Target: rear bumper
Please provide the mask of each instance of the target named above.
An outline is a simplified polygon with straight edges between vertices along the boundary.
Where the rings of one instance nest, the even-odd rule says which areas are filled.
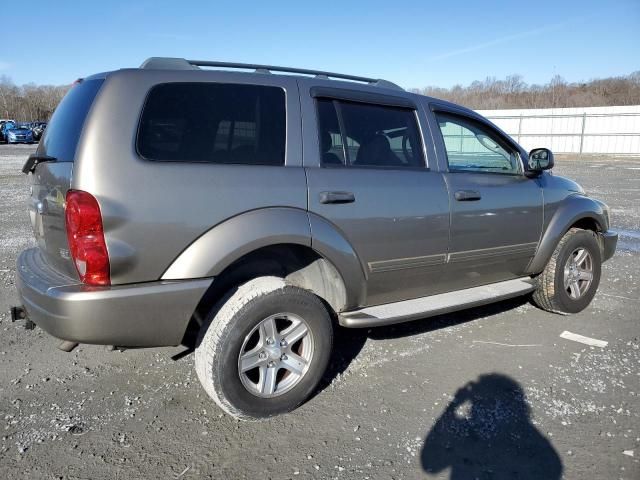
[[[614,231],[609,231],[600,233],[600,237],[602,240],[602,262],[606,261],[611,258],[614,254],[616,249],[618,238],[618,233]]]
[[[80,284],[74,279],[62,275],[49,266],[38,248],[24,250],[18,258],[16,285],[23,305],[30,320],[52,335],[61,339],[82,343],[99,344],[135,347],[167,346],[180,344],[190,319],[204,293],[212,283],[212,279],[204,279],[180,281],[159,281],[139,284],[105,287],[92,287]]]

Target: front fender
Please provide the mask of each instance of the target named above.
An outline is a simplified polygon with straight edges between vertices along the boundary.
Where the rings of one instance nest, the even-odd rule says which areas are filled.
[[[160,278],[164,280],[187,279],[212,277],[220,274],[224,269],[243,256],[262,247],[285,243],[311,246],[311,234],[307,212],[303,210],[292,208],[279,207],[253,210],[234,217],[212,228],[197,239],[178,256]]]
[[[560,240],[565,234],[576,222],[586,219],[592,220],[597,224],[599,232],[608,230],[608,220],[605,211],[606,206],[602,202],[580,194],[572,194],[560,201],[560,205],[556,208],[551,219],[548,223],[543,235],[537,251],[534,257],[527,268],[527,273],[532,274],[537,274],[543,271]],[[545,216],[548,207],[545,204]]]

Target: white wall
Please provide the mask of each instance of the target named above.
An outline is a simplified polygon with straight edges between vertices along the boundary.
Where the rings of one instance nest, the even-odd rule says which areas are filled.
[[[632,106],[538,109],[478,110],[479,113],[488,118],[510,135],[527,150],[538,147],[546,147],[557,153],[590,153],[640,155],[640,105]]]

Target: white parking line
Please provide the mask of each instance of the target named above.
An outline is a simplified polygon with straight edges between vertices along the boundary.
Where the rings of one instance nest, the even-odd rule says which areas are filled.
[[[602,348],[606,347],[609,343],[607,341],[599,340],[577,334],[567,331],[565,331],[560,334],[560,337],[566,339],[585,344],[591,346],[596,346]]]
[[[496,342],[491,341],[487,341],[473,340],[472,343],[478,343],[495,345],[511,347],[540,347],[543,345],[539,344],[511,344]]]

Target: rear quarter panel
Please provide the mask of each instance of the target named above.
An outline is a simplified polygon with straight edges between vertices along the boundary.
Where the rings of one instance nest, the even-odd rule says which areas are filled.
[[[119,284],[158,280],[176,257],[204,233],[226,220],[247,211],[274,206],[307,209],[305,176],[301,164],[300,118],[297,87],[294,79],[280,76],[238,74],[233,72],[122,70],[109,75],[87,121],[77,153],[72,188],[88,191],[97,198],[102,212],[106,241],[110,256],[112,284]],[[144,160],[138,156],[135,145],[139,119],[148,91],[156,84],[166,82],[201,82],[246,83],[278,86],[285,89],[287,108],[286,166],[222,165],[199,163],[159,162]]]

